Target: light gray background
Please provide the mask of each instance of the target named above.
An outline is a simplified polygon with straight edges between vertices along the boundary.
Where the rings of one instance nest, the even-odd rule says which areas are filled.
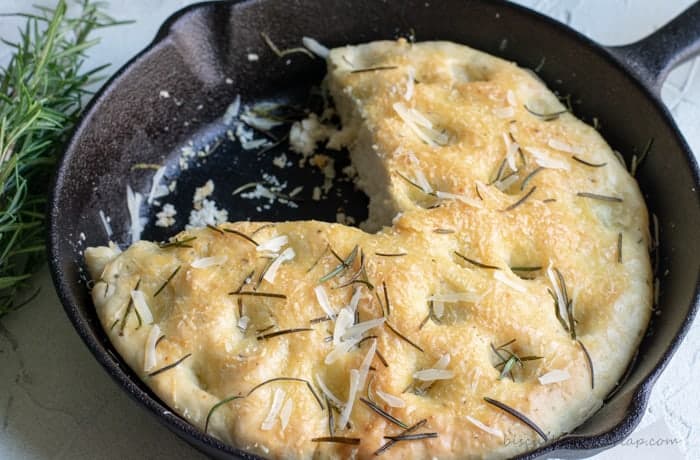
[[[116,386],[89,353],[65,316],[53,289],[48,270],[44,269],[35,278],[34,283],[41,288],[41,294],[20,312],[0,320],[0,459],[116,459],[197,459],[203,457],[160,425]],[[622,460],[700,458],[700,406],[697,387],[700,377],[700,324],[696,322],[682,346],[654,389],[649,407],[641,425],[624,445],[618,446],[595,458]],[[604,44],[624,44],[645,36],[679,13],[690,4],[691,0],[518,0],[523,4],[552,16]],[[89,52],[89,67],[111,61],[113,71],[149,43],[161,22],[174,11],[192,2],[184,0],[111,0],[110,11],[117,18],[137,20],[136,24],[100,31],[101,43]],[[663,94],[665,101],[694,151],[700,152],[700,78],[696,73],[697,59],[676,70],[664,87]],[[54,1],[0,0],[0,13],[27,10],[32,2],[50,6]],[[17,21],[2,17],[0,21],[0,37],[15,38]],[[8,48],[0,44],[0,63],[6,63]]]

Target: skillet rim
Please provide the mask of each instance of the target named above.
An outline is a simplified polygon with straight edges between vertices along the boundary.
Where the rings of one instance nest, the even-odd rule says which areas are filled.
[[[207,1],[191,4],[171,14],[159,28],[154,38],[148,45],[119,68],[101,87],[86,106],[58,164],[51,186],[47,207],[48,223],[47,237],[50,272],[59,298],[68,317],[83,341],[97,360],[114,380],[134,399],[156,416],[157,420],[193,446],[209,454],[225,454],[247,459],[261,458],[204,433],[180,417],[142,388],[143,383],[135,381],[124,372],[117,357],[92,334],[89,322],[81,313],[70,292],[68,281],[60,270],[61,231],[56,224],[60,218],[56,204],[62,194],[66,171],[75,153],[80,136],[90,124],[104,97],[110,93],[121,78],[127,75],[135,64],[156,54],[169,42],[174,24],[195,10],[204,9],[215,5],[252,3],[257,0],[231,0],[227,1]],[[569,456],[573,454],[594,454],[618,444],[630,434],[644,415],[653,386],[686,335],[700,307],[700,283],[696,283],[696,287],[686,316],[657,363],[630,393],[630,400],[622,419],[609,430],[595,435],[565,434],[550,443],[519,455],[518,459],[532,459],[557,453]],[[508,8],[527,17],[534,22],[542,21],[559,33],[567,34],[582,46],[593,52],[598,59],[612,66],[640,89],[650,106],[660,115],[673,138],[680,147],[695,186],[695,196],[700,202],[700,169],[693,153],[660,96],[642,81],[614,52],[563,23],[524,6],[503,0],[478,1],[497,8]]]

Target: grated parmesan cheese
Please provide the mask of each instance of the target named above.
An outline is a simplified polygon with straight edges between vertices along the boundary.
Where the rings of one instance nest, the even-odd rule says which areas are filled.
[[[465,196],[460,194],[455,194],[447,192],[439,191],[435,192],[437,198],[443,200],[451,199],[452,200],[457,200],[462,202],[470,206],[478,209],[482,209],[483,205],[478,201]]]
[[[454,373],[452,371],[444,369],[437,369],[431,368],[413,372],[413,378],[418,380],[425,381],[430,381],[450,379],[454,377]]]
[[[493,274],[494,279],[495,279],[515,290],[522,293],[527,293],[527,289],[519,282],[517,282],[505,273],[499,270],[495,270]]]
[[[144,357],[144,372],[148,372],[155,368],[157,363],[156,348],[156,344],[160,336],[160,329],[158,325],[154,324],[151,328],[147,337],[145,346]]]
[[[411,100],[413,96],[415,85],[415,69],[409,65],[408,70],[407,83],[406,87],[406,91],[403,98],[407,101]]]
[[[568,380],[570,377],[569,371],[559,369],[555,369],[537,378],[542,385],[554,384],[552,383],[557,383]]]
[[[405,407],[406,405],[405,401],[398,397],[380,390],[375,390],[376,395],[386,402],[390,407],[401,408]]]
[[[269,411],[266,417],[262,423],[260,427],[261,430],[267,431],[271,430],[274,426],[276,420],[282,408],[282,405],[286,394],[285,391],[279,388],[276,388],[273,397],[272,403]]]
[[[131,297],[134,307],[138,313],[144,323],[149,324],[153,323],[153,317],[150,309],[146,301],[145,295],[142,291],[138,290],[131,290]]]
[[[254,62],[259,60],[259,58],[258,54],[254,53],[248,53],[247,57],[248,61]]]
[[[159,185],[165,174],[166,169],[163,165],[156,170],[156,171],[152,179],[152,183],[150,191],[147,200],[148,204],[152,204],[154,199],[160,198],[168,195],[170,192],[167,186],[163,185]]]
[[[515,94],[512,90],[508,90],[507,92],[506,99],[509,105],[515,107],[518,105],[516,96]]]
[[[540,166],[551,169],[570,170],[570,165],[566,161],[559,159],[552,158],[549,154],[542,150],[537,148],[529,147],[525,147],[525,150],[531,154],[534,158],[536,163]]]
[[[316,374],[316,381],[323,394],[327,397],[329,401],[335,404],[335,406],[340,408],[344,406],[344,403],[331,391],[323,380],[320,374]]]
[[[557,139],[549,139],[547,145],[553,149],[565,152],[574,154],[578,154],[582,153],[582,149],[575,147],[570,144]]]
[[[241,102],[241,98],[239,93],[234,100],[227,108],[222,118],[223,124],[230,125],[238,117],[240,110]]]
[[[285,430],[290,420],[293,408],[293,400],[289,397],[285,402],[281,410],[280,415],[280,419],[282,431]]]
[[[256,248],[256,252],[267,252],[278,253],[282,247],[288,244],[288,237],[285,235],[281,235],[272,238],[264,242],[259,244]]]
[[[133,191],[127,183],[126,189],[127,199],[127,207],[130,218],[130,228],[131,242],[132,244],[140,240],[141,233],[144,227],[146,219],[142,218],[140,214],[140,209],[143,202],[143,194]]]
[[[447,144],[448,140],[448,136],[443,132],[439,132],[433,129],[433,124],[425,116],[415,109],[411,108],[407,108],[403,103],[394,103],[393,107],[395,111],[406,125],[424,142],[432,147],[443,146]]]
[[[496,117],[502,119],[506,119],[514,117],[515,113],[515,109],[511,106],[506,107],[498,108],[493,109],[493,112]]]
[[[345,333],[341,336],[341,340],[346,340],[359,337],[365,332],[376,327],[383,325],[387,318],[384,317],[369,320],[355,324],[345,330]]]
[[[223,265],[227,260],[227,255],[222,255],[220,256],[216,256],[201,258],[195,260],[191,263],[191,267],[197,269],[210,268],[208,267]]]
[[[502,431],[495,428],[490,427],[486,425],[477,419],[476,419],[468,415],[466,417],[468,421],[485,432],[501,438],[504,436]]]
[[[304,47],[305,47],[310,51],[323,59],[327,59],[329,55],[330,51],[328,48],[321,44],[316,40],[312,38],[304,36],[302,39],[302,43]]]
[[[376,352],[377,346],[377,341],[375,338],[370,346],[370,348],[364,358],[359,369],[358,384],[358,388],[363,388],[369,371],[370,366]]]
[[[345,428],[350,417],[353,407],[357,393],[359,389],[359,382],[360,374],[357,369],[351,369],[350,374],[350,382],[347,401],[341,413],[338,423],[337,427]]]
[[[286,248],[270,265],[264,275],[263,279],[271,283],[275,281],[276,274],[279,268],[284,262],[293,260],[295,256],[295,251],[291,248]]]
[[[166,203],[162,208],[162,210],[156,214],[156,219],[155,225],[159,227],[168,227],[172,226],[175,222],[174,216],[177,214],[175,207],[171,203]]]
[[[215,226],[224,223],[228,220],[228,211],[224,209],[219,209],[214,201],[204,199],[201,204],[201,209],[193,209],[190,213],[188,226],[187,224],[185,229],[204,227],[207,225],[211,225]]]
[[[110,219],[106,216],[102,210],[99,210],[99,215],[104,229],[107,236],[107,238],[112,238],[111,237],[113,233],[110,223]]]
[[[334,318],[336,315],[331,306],[326,292],[323,286],[319,285],[314,288],[315,295],[318,302],[321,307],[326,315],[331,318]],[[336,328],[337,326],[337,320],[336,322]]]

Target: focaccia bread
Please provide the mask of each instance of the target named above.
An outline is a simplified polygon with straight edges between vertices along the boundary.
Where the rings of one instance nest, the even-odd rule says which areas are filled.
[[[647,211],[636,183],[597,131],[576,119],[538,79],[514,64],[463,46],[444,42],[408,43],[399,39],[331,50],[326,83],[344,126],[328,142],[349,147],[360,185],[370,197],[370,219],[362,229],[314,221],[275,223],[238,222],[183,232],[166,245],[140,241],[121,253],[113,246],[87,249],[86,260],[95,284],[91,293],[100,319],[117,352],[161,399],[191,423],[230,444],[272,458],[371,458],[375,452],[389,458],[501,458],[523,452],[574,429],[596,410],[621,377],[647,326],[651,309],[651,270],[648,255]]]

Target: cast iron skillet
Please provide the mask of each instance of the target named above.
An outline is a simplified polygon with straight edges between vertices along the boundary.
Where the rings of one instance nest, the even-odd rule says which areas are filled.
[[[366,214],[366,196],[342,185],[340,198],[318,203],[308,199],[312,187],[322,179],[307,170],[271,168],[271,154],[257,155],[226,142],[200,167],[178,172],[179,149],[193,139],[195,147],[216,139],[225,129],[218,119],[238,92],[246,102],[272,97],[301,104],[324,73],[324,62],[297,55],[278,60],[263,43],[258,32],[266,31],[280,47],[298,46],[301,36],[311,36],[330,47],[415,33],[418,40],[443,39],[465,44],[533,68],[540,66],[539,75],[561,96],[571,94],[575,113],[589,122],[597,116],[605,139],[629,161],[653,137],[653,149],[636,174],[650,209],[657,214],[660,224],[659,267],[661,294],[654,318],[626,381],[601,410],[570,434],[521,456],[528,459],[543,456],[582,457],[604,450],[624,439],[641,419],[653,384],[688,330],[698,305],[698,268],[700,249],[700,195],[698,191],[698,165],[659,97],[659,86],[671,68],[700,50],[700,3],[648,38],[626,47],[605,48],[549,18],[512,4],[483,0],[453,0],[427,3],[423,0],[380,2],[373,0],[257,0],[241,2],[196,4],[177,13],[165,22],[153,43],[118,72],[93,99],[75,133],[58,168],[50,204],[50,264],[56,288],[67,313],[91,352],[119,384],[170,429],[213,458],[254,457],[204,434],[174,414],[142,384],[114,352],[100,326],[83,279],[82,247],[105,244],[107,239],[97,211],[111,216],[115,242],[125,242],[128,220],[125,203],[125,184],[147,194],[152,171],[130,169],[136,163],[166,163],[169,177],[178,177],[178,192],[167,199],[187,206],[194,188],[212,177],[217,185],[215,200],[229,209],[229,220],[334,219],[338,205],[361,220]],[[245,182],[260,180],[260,170],[271,171],[292,186],[305,184],[305,200],[297,210],[279,206],[257,212],[258,202],[233,198],[230,191]],[[143,238],[163,240],[182,228],[187,216],[179,216],[175,227],[166,231],[147,225]],[[258,53],[261,60],[252,63],[247,57],[248,52]],[[171,97],[160,96],[164,89]]]

